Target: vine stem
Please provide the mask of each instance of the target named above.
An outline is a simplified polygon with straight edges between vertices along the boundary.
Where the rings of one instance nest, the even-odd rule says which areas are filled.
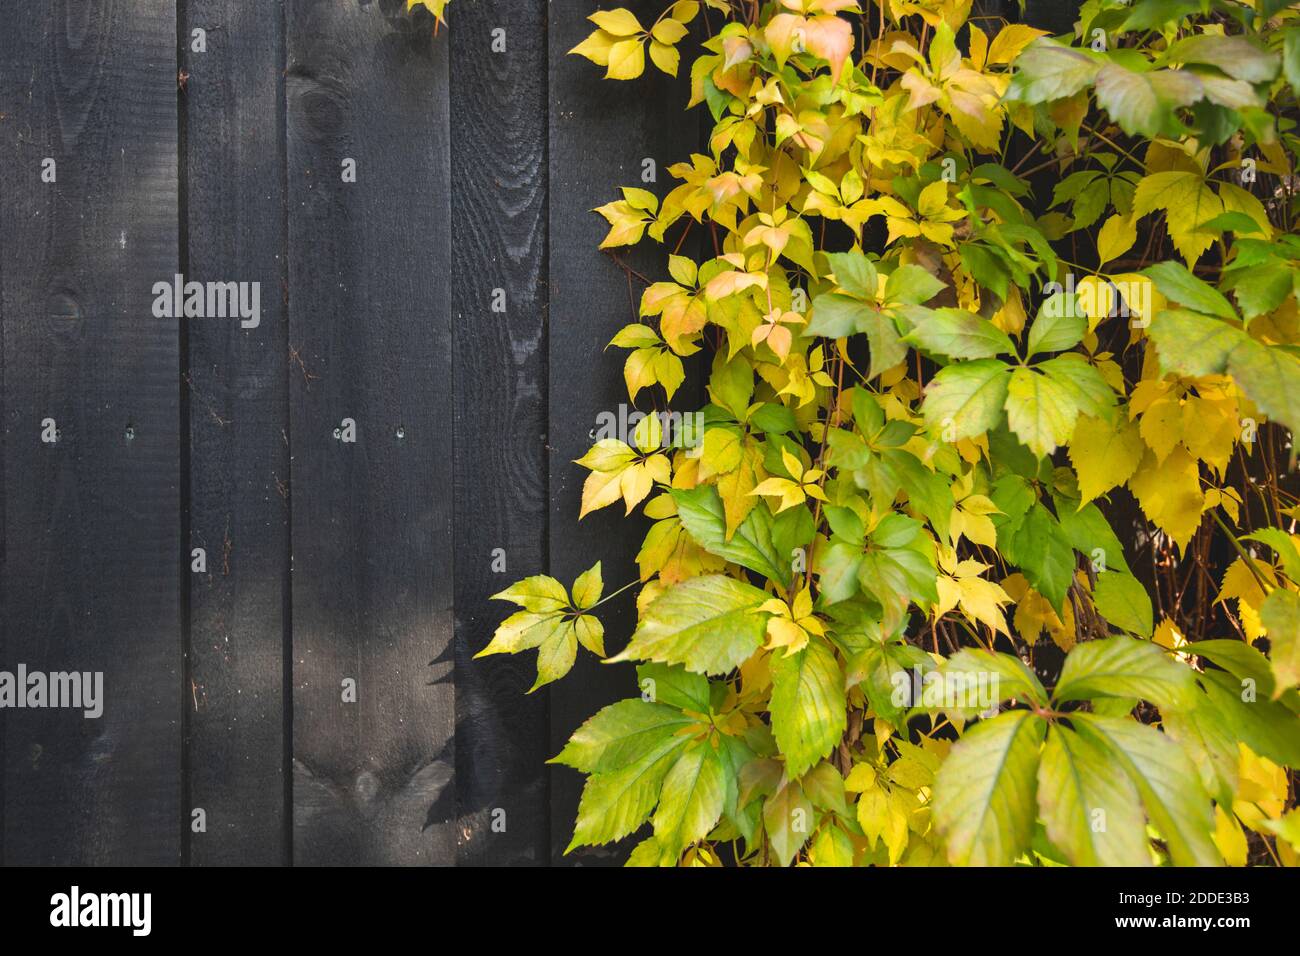
[[[1246,550],[1237,537],[1227,525],[1216,510],[1210,513],[1222,531],[1226,534],[1234,548],[1240,556],[1261,588],[1262,592],[1266,595],[1273,589],[1266,581],[1253,558]]]
[[[598,607],[631,588],[641,583],[639,579],[632,581],[606,596],[602,598],[589,607],[584,609],[580,609],[583,614],[589,613]]]

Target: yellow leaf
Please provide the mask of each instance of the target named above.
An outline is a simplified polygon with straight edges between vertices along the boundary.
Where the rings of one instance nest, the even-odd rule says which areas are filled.
[[[857,805],[857,819],[871,847],[874,847],[889,823],[890,808],[888,796],[878,786],[874,785],[863,791]]]
[[[1154,452],[1148,451],[1128,484],[1148,518],[1168,535],[1181,552],[1200,524],[1204,497],[1201,488],[1198,465],[1195,459],[1181,447],[1176,447],[1162,462],[1158,461]]]
[[[645,70],[645,52],[643,42],[636,37],[614,43],[609,50],[606,79],[627,80],[638,78]]]
[[[783,465],[794,480],[799,481],[805,471],[799,458],[783,447],[780,449],[780,453]]]
[[[649,51],[651,60],[660,71],[672,77],[677,75],[680,58],[680,53],[676,48],[652,38]],[[676,21],[662,21],[669,24]]]
[[[853,49],[854,37],[851,26],[848,21],[835,16],[825,15],[807,18],[805,22],[805,43],[810,52],[828,62],[831,68],[832,83],[837,84],[845,63]]]
[[[676,19],[667,18],[659,21],[651,30],[651,34],[654,39],[665,45],[674,45],[687,35],[688,31],[686,27]]]
[[[848,776],[845,780],[845,789],[850,792],[864,792],[874,787],[877,777],[876,771],[870,764],[860,763],[853,766]]]
[[[1077,472],[1082,505],[1128,481],[1136,471],[1146,450],[1137,426],[1121,419],[1114,426],[1100,419],[1080,417],[1069,445],[1069,457]]]
[[[630,400],[635,401],[636,396],[641,389],[652,386],[656,380],[654,364],[658,354],[658,348],[642,348],[631,351],[625,361],[624,372],[625,382],[627,387]]]
[[[1226,212],[1241,212],[1260,225],[1265,238],[1271,238],[1274,233],[1268,214],[1260,200],[1248,191],[1230,182],[1218,183],[1220,199]]]
[[[987,62],[989,47],[989,41],[987,35],[978,26],[971,24],[969,28],[969,61],[976,70],[983,70]]]
[[[778,514],[807,500],[803,488],[797,483],[783,478],[773,477],[765,480],[758,485],[751,491],[749,495],[780,497],[782,505],[776,510]]]
[[[759,503],[759,499],[750,494],[758,484],[762,471],[762,455],[754,444],[747,442],[739,465],[733,470],[720,478],[717,486],[723,504],[726,521],[726,540],[730,540],[739,526]]]
[[[1002,605],[1012,602],[1010,596],[997,584],[979,577],[960,578],[959,584],[961,592],[960,607],[964,613],[998,633],[1007,634],[1006,622],[1002,610]]]
[[[989,48],[987,60],[988,65],[1010,64],[1022,50],[1038,37],[1045,36],[1047,32],[1021,24],[1011,24],[1004,27],[995,38]]]
[[[1239,740],[1239,783],[1232,807],[1234,814],[1250,829],[1263,833],[1270,833],[1264,825],[1267,821],[1279,819],[1285,810],[1288,796],[1288,780],[1286,770],[1266,758],[1257,755]]]
[[[1024,575],[1016,573],[1001,581],[1002,588],[1015,603],[1014,625],[1020,636],[1029,644],[1033,645],[1044,630],[1057,645],[1067,652],[1075,645],[1075,626],[1072,607],[1068,601],[1064,606],[1064,618],[1058,615],[1048,600],[1031,587]]]
[[[1134,246],[1137,238],[1136,225],[1132,218],[1123,216],[1117,213],[1108,218],[1098,233],[1097,243],[1100,265],[1118,258]]]
[[[603,10],[591,14],[588,19],[603,30],[615,36],[624,37],[636,35],[642,32],[642,28],[636,16],[627,9],[621,8],[607,11]]]
[[[767,647],[772,650],[785,648],[785,655],[788,656],[804,648],[808,643],[809,635],[793,621],[786,617],[775,616],[768,619],[767,632],[769,639]]]
[[[621,472],[594,472],[586,478],[583,489],[579,519],[585,516],[589,513],[609,505],[618,500],[622,493],[620,486]]]
[[[1167,230],[1175,247],[1190,268],[1213,243],[1215,237],[1207,232],[1198,232],[1199,227],[1224,211],[1224,204],[1208,186],[1200,173],[1181,170],[1172,170],[1148,175],[1139,182],[1134,195],[1133,221],[1139,219],[1158,209],[1165,211]]]
[[[1221,806],[1215,805],[1215,830],[1212,838],[1229,866],[1243,867],[1247,864],[1248,852],[1247,841],[1243,830],[1235,816],[1225,812]]]
[[[607,66],[608,62],[610,49],[617,40],[614,36],[602,30],[597,30],[568,52],[572,55],[579,55],[600,66]]]
[[[1248,564],[1239,556],[1228,568],[1224,575],[1216,603],[1232,599],[1237,601],[1237,612],[1246,635],[1252,641],[1264,636],[1266,632],[1260,617],[1260,608],[1265,599],[1265,593]],[[1277,587],[1276,571],[1260,558],[1253,562],[1256,569],[1270,587]]]
[[[1152,638],[1153,642],[1170,650],[1178,650],[1187,644],[1184,636],[1171,619],[1165,617],[1156,628]]]

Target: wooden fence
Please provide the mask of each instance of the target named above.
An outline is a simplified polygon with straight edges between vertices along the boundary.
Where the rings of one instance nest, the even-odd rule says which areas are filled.
[[[682,120],[687,84],[652,71],[636,83],[611,83],[569,51],[589,30],[590,0],[456,0],[449,32],[404,15],[404,0],[34,0],[6,5],[0,37],[0,470],[3,474],[0,670],[103,671],[105,707],[97,720],[63,709],[0,710],[0,859],[7,864],[486,864],[559,862],[570,834],[581,778],[543,763],[588,714],[633,688],[630,671],[583,658],[564,682],[531,696],[532,658],[471,661],[505,613],[489,596],[520,576],[547,571],[566,581],[601,558],[607,583],[631,580],[640,528],[608,510],[576,522],[584,454],[598,415],[627,401],[618,360],[601,351],[631,310],[627,273],[596,249],[606,225],[590,212],[655,161],[660,195],[671,187],[665,169],[701,145],[696,119]],[[258,282],[260,320],[155,317],[155,282]],[[631,594],[608,605],[607,630],[618,641],[633,625]],[[1035,22],[1065,31],[1069,4],[1042,2]],[[664,272],[654,252],[636,251],[627,262],[647,275]],[[613,849],[563,858],[591,864],[618,860]],[[633,11],[658,10],[664,0],[629,0]]]

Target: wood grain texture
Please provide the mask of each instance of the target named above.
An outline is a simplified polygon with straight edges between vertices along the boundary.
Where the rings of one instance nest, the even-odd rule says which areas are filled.
[[[190,596],[188,757],[190,806],[206,811],[206,833],[189,833],[189,854],[192,864],[277,864],[290,860],[285,798],[283,660],[289,566],[288,339],[285,286],[283,4],[278,0],[250,4],[241,0],[187,0],[180,37],[182,68],[189,74],[181,99],[184,140],[186,276],[192,280],[257,282],[260,289],[260,325],[245,330],[236,319],[193,319],[188,322],[189,503],[190,547],[206,550],[207,572],[185,574]],[[206,53],[193,50],[195,29],[205,31]]]
[[[473,659],[511,607],[488,599],[517,578],[544,571],[547,506],[545,447],[546,63],[546,0],[480,0],[455,8],[450,35],[452,167],[452,240],[456,429],[455,529],[457,558],[455,602],[456,787],[460,842],[458,863],[479,865],[538,864],[547,860],[546,759],[549,755],[545,694],[527,695],[536,673],[532,654]],[[493,311],[492,296],[498,288],[504,293],[504,313]],[[493,51],[495,30],[503,30],[504,52]]]
[[[140,0],[90,4],[57,1],[8,5],[0,38],[0,275],[0,309],[4,338],[4,491],[5,669],[103,671],[105,711],[97,720],[63,709],[15,710],[6,713],[4,860],[11,864],[174,864],[180,860],[181,654],[179,604],[178,322],[152,317],[152,285],[174,274],[177,263],[176,25],[173,5]],[[61,435],[55,444],[41,443],[41,422],[53,418]],[[41,160],[57,161],[57,183],[41,182]]]
[[[600,558],[608,593],[637,577],[634,558],[646,523],[624,518],[619,507],[600,510],[578,523],[581,490],[587,471],[572,462],[590,449],[599,412],[617,412],[628,399],[622,373],[623,350],[603,351],[616,330],[637,318],[625,272],[597,248],[609,225],[591,209],[619,197],[618,186],[638,186],[665,197],[674,182],[665,170],[698,148],[698,114],[683,113],[690,94],[687,68],[674,80],[650,67],[642,78],[627,82],[603,80],[603,70],[568,52],[594,29],[584,17],[599,7],[596,3],[555,0],[550,5],[549,48],[549,209],[549,390],[550,572],[566,584]],[[550,689],[552,752],[557,754],[574,730],[603,705],[635,693],[635,673],[630,665],[603,666],[583,649],[572,673]],[[583,778],[570,769],[551,768],[552,860],[590,864],[620,862],[629,847],[590,848],[562,857],[571,835]],[[608,653],[619,651],[635,625],[633,590],[602,607]],[[629,264],[650,278],[667,278],[666,251],[649,243],[625,255]],[[647,23],[664,8],[657,0],[640,0],[625,5]],[[642,161],[655,159],[658,182],[642,183]],[[651,408],[649,395],[641,393],[640,408]],[[698,409],[683,395],[680,408]],[[639,304],[640,285],[633,290]]]
[[[445,31],[435,42],[428,27],[396,15],[403,4],[292,0],[286,4],[292,477],[294,862],[312,864],[451,863],[455,854],[454,822],[437,823],[429,816],[454,783],[452,663],[452,371],[447,266],[450,192]],[[355,421],[357,442],[347,445],[333,435],[345,418]],[[358,182],[341,182],[341,161],[356,159]],[[357,703],[342,702],[341,681],[356,680]]]

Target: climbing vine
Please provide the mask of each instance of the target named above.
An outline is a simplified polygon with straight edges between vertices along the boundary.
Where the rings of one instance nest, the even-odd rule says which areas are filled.
[[[1300,9],[1277,0],[1087,0],[1072,34],[1058,37],[972,9],[972,0],[677,0],[648,22],[621,8],[591,14],[595,30],[574,50],[616,81],[689,69],[690,104],[713,119],[706,148],[670,168],[677,185],[663,197],[633,186],[596,211],[610,224],[603,248],[662,243],[667,273],[641,281],[640,311],[614,338],[631,399],[649,412],[627,437],[601,437],[577,464],[587,470],[581,514],[616,505],[643,516],[635,631],[606,657],[599,563],[572,584],[531,576],[497,595],[516,606],[481,655],[537,650],[537,688],[566,675],[580,651],[636,664],[637,688],[581,725],[554,761],[588,775],[570,848],[641,836],[629,853],[633,865],[1296,864],[1300,846],[1295,769],[1300,766],[1300,512],[1292,432],[1300,427],[1299,184]],[[691,369],[708,377],[704,409],[668,413]]]

